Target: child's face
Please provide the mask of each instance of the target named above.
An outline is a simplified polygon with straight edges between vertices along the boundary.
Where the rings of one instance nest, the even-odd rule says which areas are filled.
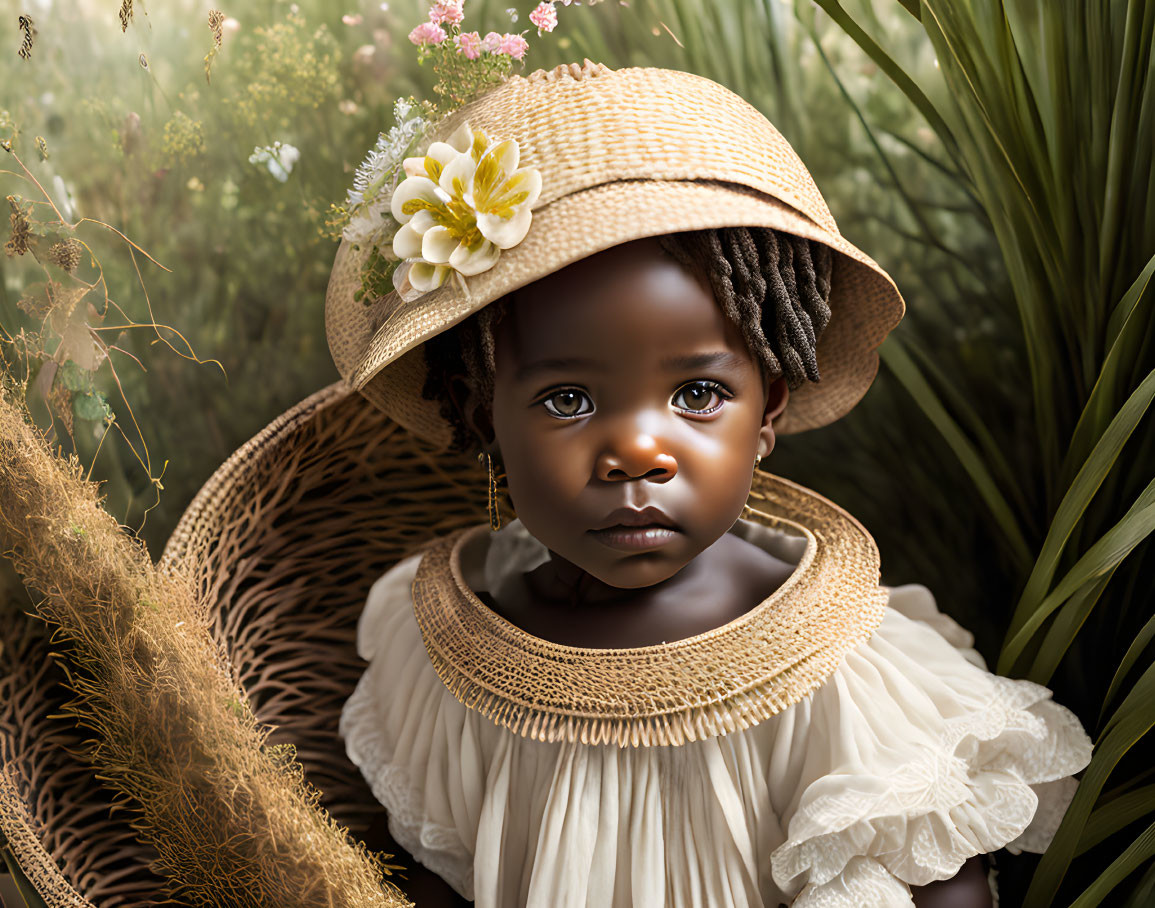
[[[642,588],[668,579],[732,527],[748,498],[755,454],[769,454],[774,438],[771,420],[785,407],[785,381],[769,382],[708,289],[649,239],[616,247],[576,263],[518,292],[497,331],[493,429],[515,511],[529,532],[552,551],[606,583],[619,588]],[[629,515],[651,507],[661,514]],[[643,526],[622,527],[634,516]]]

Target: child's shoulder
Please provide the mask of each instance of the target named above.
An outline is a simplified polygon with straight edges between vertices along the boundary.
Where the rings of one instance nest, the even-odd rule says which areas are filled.
[[[547,735],[564,727],[564,721],[512,724],[503,720],[529,701],[597,669],[597,660],[555,648],[543,659],[530,647],[496,668],[486,702],[473,690],[456,692],[434,669],[433,660],[452,660],[470,641],[448,633],[425,640],[415,617],[413,585],[418,558],[399,563],[373,587],[361,632],[382,635],[361,643],[376,655],[341,719],[347,748],[388,810],[396,839],[465,894],[471,894],[476,870],[496,887],[517,886],[528,866],[536,880],[560,880],[575,854],[617,855],[612,872],[652,887],[685,883],[664,868],[684,868],[690,881],[722,867],[740,869],[718,885],[756,900],[769,894],[795,904],[903,904],[911,886],[951,877],[968,857],[1009,845],[1037,851],[1048,842],[1076,784],[1070,777],[1090,759],[1090,743],[1074,715],[1052,701],[1046,687],[991,675],[968,650],[969,635],[939,612],[928,589],[915,584],[886,589],[890,605],[875,632],[845,655],[827,679],[800,700],[767,712],[766,696],[747,694],[720,727],[690,735],[675,745],[622,740],[612,744]],[[733,665],[680,662],[680,697],[705,702],[711,694],[709,678],[731,680]],[[599,708],[608,718],[622,702],[614,693],[646,680],[647,663],[640,659],[612,685],[598,682]],[[604,803],[605,778],[630,780],[628,797],[614,786],[612,825],[575,815]],[[664,828],[666,818],[694,817],[694,832],[712,843],[710,849],[682,849],[684,828]],[[475,583],[484,578],[484,545],[463,561]],[[754,828],[760,829],[756,868],[741,870]],[[501,847],[511,829],[528,845],[515,853]],[[561,697],[559,709],[585,714],[573,698]],[[554,684],[536,674],[553,670]],[[678,658],[675,646],[658,653]],[[550,837],[530,831],[549,827]]]

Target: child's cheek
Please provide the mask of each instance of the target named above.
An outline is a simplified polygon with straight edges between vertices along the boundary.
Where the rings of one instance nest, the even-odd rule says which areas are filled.
[[[529,436],[512,445],[501,447],[510,496],[517,513],[573,508],[590,478],[592,466],[581,445],[566,437],[567,433],[555,431]]]

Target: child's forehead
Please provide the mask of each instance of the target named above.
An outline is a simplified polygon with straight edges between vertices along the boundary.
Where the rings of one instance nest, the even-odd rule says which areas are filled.
[[[688,269],[663,247],[668,238],[654,236],[634,240],[604,249],[570,263],[515,292],[514,296],[548,294],[564,291],[576,285],[584,286],[611,287],[622,283],[643,279],[657,269],[688,276],[705,283],[705,265],[696,270]]]
[[[588,359],[600,353],[633,354],[640,357],[710,348],[745,350],[734,326],[729,322],[707,284],[662,249],[655,238],[615,247],[574,263],[510,295],[497,333],[498,355],[521,362],[531,358],[560,357],[573,351]]]

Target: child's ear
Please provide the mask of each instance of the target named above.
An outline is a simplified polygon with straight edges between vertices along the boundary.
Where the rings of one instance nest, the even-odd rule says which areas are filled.
[[[762,423],[759,434],[757,453],[762,457],[768,456],[774,448],[775,438],[774,422],[783,412],[788,402],[789,390],[785,377],[781,376],[768,383],[767,398]]]

